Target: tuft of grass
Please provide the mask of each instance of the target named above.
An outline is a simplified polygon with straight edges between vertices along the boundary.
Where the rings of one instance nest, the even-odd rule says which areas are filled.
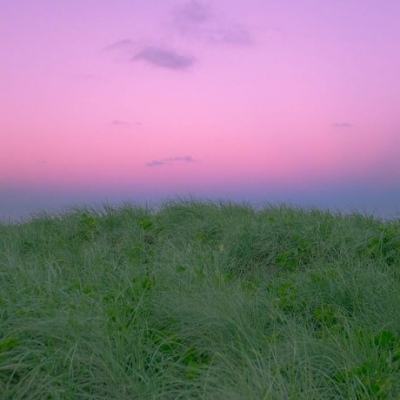
[[[319,399],[399,399],[400,393],[400,221],[384,222],[367,216],[333,214],[316,210],[307,211],[285,207],[270,207],[258,210],[243,205],[189,202],[168,202],[158,211],[130,206],[118,208],[106,207],[100,211],[84,209],[57,216],[43,215],[20,225],[0,225],[0,399],[200,399],[220,400]]]

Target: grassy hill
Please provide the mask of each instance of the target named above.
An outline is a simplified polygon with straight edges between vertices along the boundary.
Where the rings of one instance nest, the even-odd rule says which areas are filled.
[[[203,399],[236,400],[289,399],[400,399],[400,221],[384,222],[360,215],[343,216],[317,211],[304,211],[281,207],[258,211],[244,206],[180,202],[166,204],[158,213],[141,208],[126,207],[95,212],[80,210],[56,217],[42,216],[20,225],[0,225],[0,399]]]

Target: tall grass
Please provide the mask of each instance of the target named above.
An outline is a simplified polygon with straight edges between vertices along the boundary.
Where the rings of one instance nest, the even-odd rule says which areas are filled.
[[[343,215],[278,207],[259,210],[231,204],[171,202],[157,211],[129,206],[101,211],[79,210],[60,216],[41,216],[21,225],[0,225],[0,399],[217,399],[221,400],[304,399],[400,399],[400,221],[384,222],[362,215]]]

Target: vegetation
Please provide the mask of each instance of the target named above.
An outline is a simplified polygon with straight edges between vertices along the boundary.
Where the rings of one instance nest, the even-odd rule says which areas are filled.
[[[102,211],[78,210],[59,216],[40,216],[19,225],[0,225],[0,396],[1,400],[34,399],[206,399],[234,400],[291,399],[400,399],[400,221],[385,222],[361,215],[342,215],[314,210],[308,211],[275,206],[257,211],[250,207],[228,204],[176,202],[166,204],[158,211],[128,206],[117,209],[106,208]]]

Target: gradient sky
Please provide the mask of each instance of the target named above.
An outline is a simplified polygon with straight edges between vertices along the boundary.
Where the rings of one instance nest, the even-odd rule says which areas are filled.
[[[0,0],[0,217],[22,215],[23,211],[88,201],[153,200],[180,195],[248,200],[253,202],[286,201],[341,208],[345,203],[356,209],[366,205],[400,211],[400,4],[399,0],[185,0]]]

